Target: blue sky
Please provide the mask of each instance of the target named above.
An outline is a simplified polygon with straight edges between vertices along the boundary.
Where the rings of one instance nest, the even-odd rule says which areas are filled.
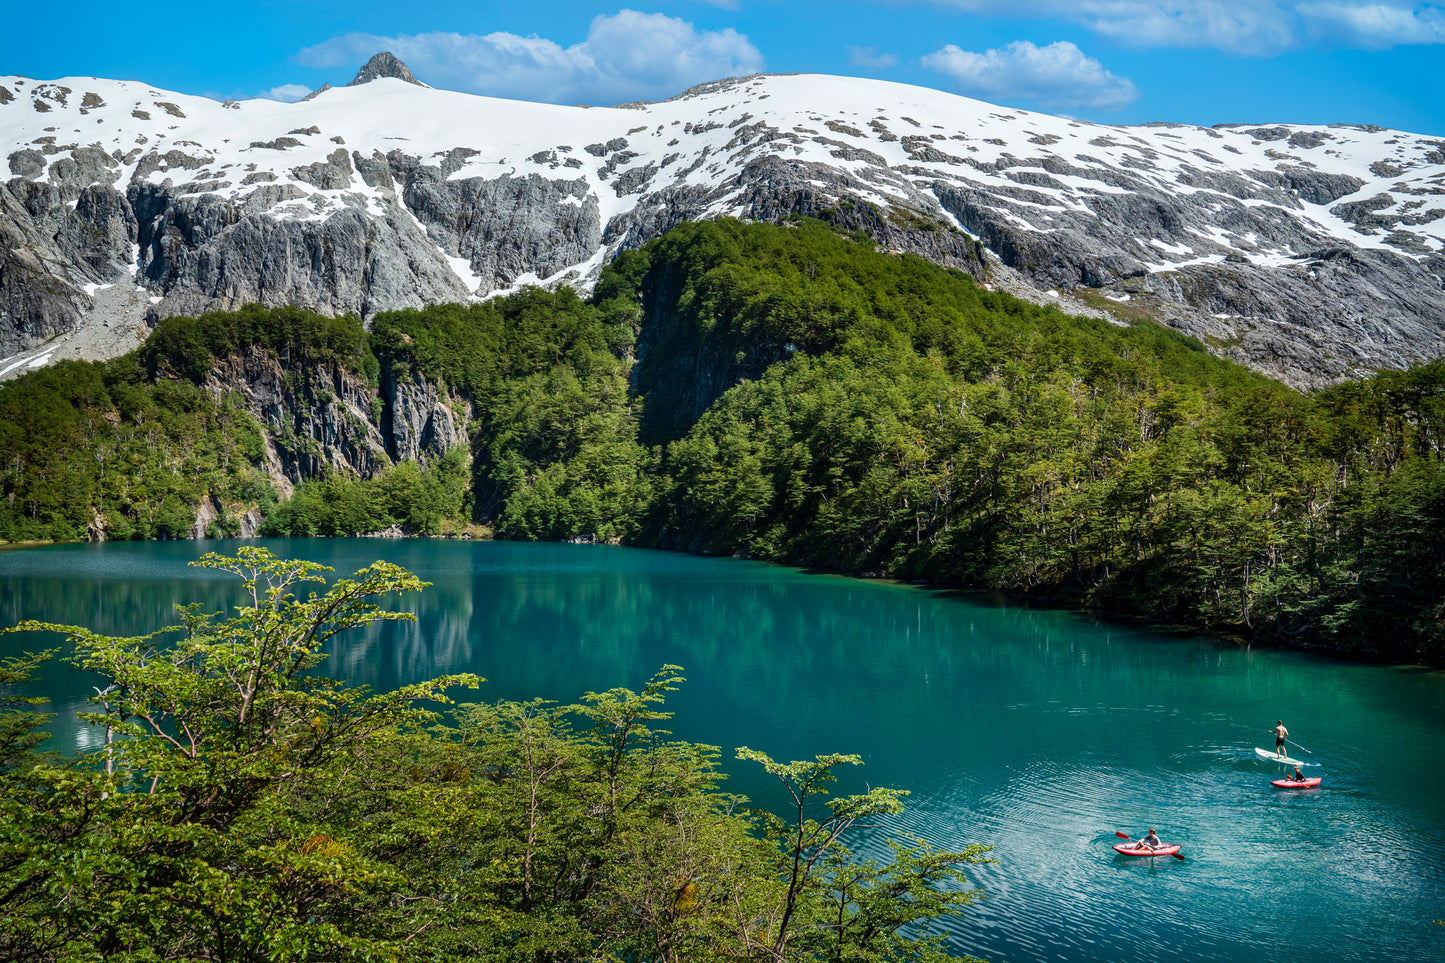
[[[525,100],[597,104],[666,98],[702,81],[755,72],[817,72],[873,77],[942,89],[998,103],[1108,123],[1368,123],[1445,137],[1445,0],[819,0],[680,0],[676,2],[509,2],[242,0],[212,5],[155,0],[140,6],[74,0],[56,8],[30,3],[9,5],[0,46],[0,73],[43,79],[83,75],[142,80],[165,89],[226,99],[261,96],[290,100],[323,83],[344,84],[373,52],[389,48],[432,86]]]

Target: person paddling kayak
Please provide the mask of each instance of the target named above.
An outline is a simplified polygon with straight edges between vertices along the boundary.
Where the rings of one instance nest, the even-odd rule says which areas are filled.
[[[1163,848],[1162,842],[1156,833],[1155,829],[1150,828],[1146,837],[1136,842],[1134,849],[1142,850],[1147,849],[1151,850]]]
[[[1162,856],[1171,856],[1182,861],[1184,857],[1178,852],[1182,847],[1178,844],[1163,844],[1155,830],[1151,828],[1146,838],[1136,841],[1123,832],[1115,832],[1116,836],[1129,842],[1112,845],[1113,850],[1121,856],[1149,859]]]
[[[1280,758],[1286,757],[1286,743],[1288,731],[1281,720],[1277,720],[1277,726],[1272,730],[1275,736],[1276,744],[1276,752]]]

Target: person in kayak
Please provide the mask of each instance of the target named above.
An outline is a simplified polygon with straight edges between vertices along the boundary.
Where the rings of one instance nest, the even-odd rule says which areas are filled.
[[[1148,849],[1151,850],[1162,848],[1163,845],[1154,828],[1150,828],[1147,835],[1144,839],[1137,841],[1134,848],[1138,850]]]
[[[1272,730],[1275,736],[1276,744],[1276,752],[1282,758],[1286,757],[1286,740],[1288,735],[1288,731],[1281,720],[1278,720],[1276,727]]]
[[[1305,778],[1299,766],[1297,764],[1294,768],[1294,772],[1291,778],[1295,781],[1303,782]]]

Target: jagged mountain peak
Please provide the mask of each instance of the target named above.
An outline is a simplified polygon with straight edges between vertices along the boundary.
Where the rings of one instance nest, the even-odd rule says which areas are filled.
[[[333,88],[311,101],[218,103],[129,82],[76,77],[46,82],[0,77],[0,158],[9,159],[8,203],[0,203],[0,237],[33,239],[0,246],[0,377],[64,353],[50,337],[81,328],[133,331],[139,320],[264,303],[359,314],[490,296],[528,284],[589,286],[610,258],[687,220],[731,215],[770,221],[806,214],[869,233],[884,250],[907,251],[971,272],[980,282],[1077,313],[1121,319],[1152,318],[1205,341],[1212,350],[1303,387],[1445,354],[1445,139],[1354,125],[1106,126],[1013,109],[904,84],[807,74],[757,75],[698,86],[670,100],[613,109],[516,102],[392,82]]]
[[[375,54],[361,69],[356,76],[347,86],[357,86],[381,78],[391,78],[424,87],[428,86],[415,78],[407,66],[390,52],[386,51]]]

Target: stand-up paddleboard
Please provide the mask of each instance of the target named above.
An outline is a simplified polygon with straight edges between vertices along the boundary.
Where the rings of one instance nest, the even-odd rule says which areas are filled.
[[[1304,765],[1304,762],[1287,756],[1278,755],[1277,753],[1256,747],[1254,750],[1259,757],[1266,760],[1288,765]]]

